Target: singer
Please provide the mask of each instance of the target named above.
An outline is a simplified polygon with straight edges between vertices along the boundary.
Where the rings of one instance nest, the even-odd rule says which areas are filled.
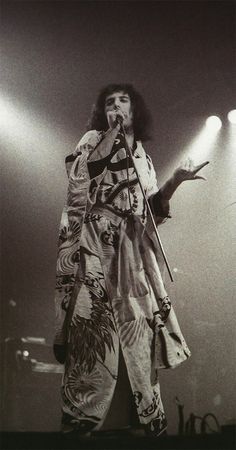
[[[174,310],[163,283],[163,264],[131,158],[126,154],[125,140],[132,152],[141,182],[158,226],[170,218],[170,199],[177,188],[183,181],[205,178],[197,174],[208,162],[195,167],[191,160],[187,160],[174,171],[173,176],[159,189],[151,158],[146,153],[142,143],[149,138],[150,115],[140,94],[129,83],[106,86],[100,93],[92,113],[87,132],[79,142],[73,154],[66,158],[66,165],[69,181],[67,198],[61,220],[57,263],[56,308],[56,331],[54,350],[56,359],[65,365],[62,387],[62,432],[85,434],[92,431],[120,429],[138,424],[147,435],[158,436],[166,430],[167,422],[160,394],[159,369],[176,367],[190,356],[190,351],[181,332]]]

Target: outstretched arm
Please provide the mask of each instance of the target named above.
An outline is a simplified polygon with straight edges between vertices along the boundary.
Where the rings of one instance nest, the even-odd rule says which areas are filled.
[[[188,180],[192,180],[201,179],[206,180],[204,176],[198,175],[198,172],[209,163],[209,160],[199,165],[195,166],[193,161],[189,158],[183,162],[174,172],[172,176],[168,179],[160,189],[161,194],[163,201],[169,201],[178,187],[183,182]]]
[[[156,193],[149,198],[150,205],[154,214],[160,217],[166,218],[167,217],[171,217],[169,213],[170,209],[170,200],[174,193],[178,187],[183,181],[201,179],[205,180],[204,176],[198,175],[198,172],[205,166],[210,162],[207,161],[199,165],[195,166],[192,160],[188,158],[175,170],[173,174]]]

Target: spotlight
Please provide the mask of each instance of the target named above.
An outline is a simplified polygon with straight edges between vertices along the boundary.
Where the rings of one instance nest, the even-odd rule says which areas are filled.
[[[209,130],[216,131],[220,129],[222,125],[222,123],[219,117],[217,116],[209,116],[206,121],[206,125]]]
[[[236,124],[236,109],[232,110],[228,113],[228,115],[227,116],[230,123],[235,124]]]

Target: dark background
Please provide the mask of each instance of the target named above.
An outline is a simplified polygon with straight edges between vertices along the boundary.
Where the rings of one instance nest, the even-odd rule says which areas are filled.
[[[235,108],[235,2],[228,1],[3,1],[1,7],[1,35],[2,41],[0,103],[2,178],[2,300],[1,339],[26,336],[43,337],[50,347],[53,338],[54,326],[54,293],[56,250],[58,227],[66,192],[65,156],[73,151],[85,128],[93,104],[100,88],[111,82],[128,82],[133,84],[144,97],[153,117],[153,139],[145,145],[146,151],[151,155],[161,184],[181,159],[187,154],[209,115],[216,114],[221,117],[223,125],[216,138],[207,148],[202,140],[194,148],[198,161],[210,160],[210,165],[203,171],[209,181],[188,182],[181,186],[172,200],[172,219],[159,229],[174,275],[175,283],[166,282],[184,334],[192,352],[192,359],[174,371],[161,372],[163,397],[169,419],[169,431],[176,434],[178,418],[174,397],[178,396],[184,404],[186,419],[191,411],[200,416],[213,411],[221,424],[235,423],[235,393],[233,386],[235,375],[235,248],[235,175],[236,151],[235,128],[227,122],[227,112]],[[51,404],[59,403],[59,381],[45,380],[43,373],[31,386],[43,399],[38,407],[50,411]],[[50,416],[50,422],[43,417],[30,427],[42,430],[58,430],[59,418]],[[13,429],[21,428],[16,420]]]

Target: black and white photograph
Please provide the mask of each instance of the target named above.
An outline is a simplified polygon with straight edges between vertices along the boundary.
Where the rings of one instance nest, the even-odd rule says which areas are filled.
[[[1,319],[0,323],[1,379],[0,444],[3,450],[102,449],[170,449],[234,449],[236,442],[236,398],[235,394],[236,360],[236,272],[236,2],[226,0],[2,0],[0,13],[1,37],[0,129],[1,175]]]

